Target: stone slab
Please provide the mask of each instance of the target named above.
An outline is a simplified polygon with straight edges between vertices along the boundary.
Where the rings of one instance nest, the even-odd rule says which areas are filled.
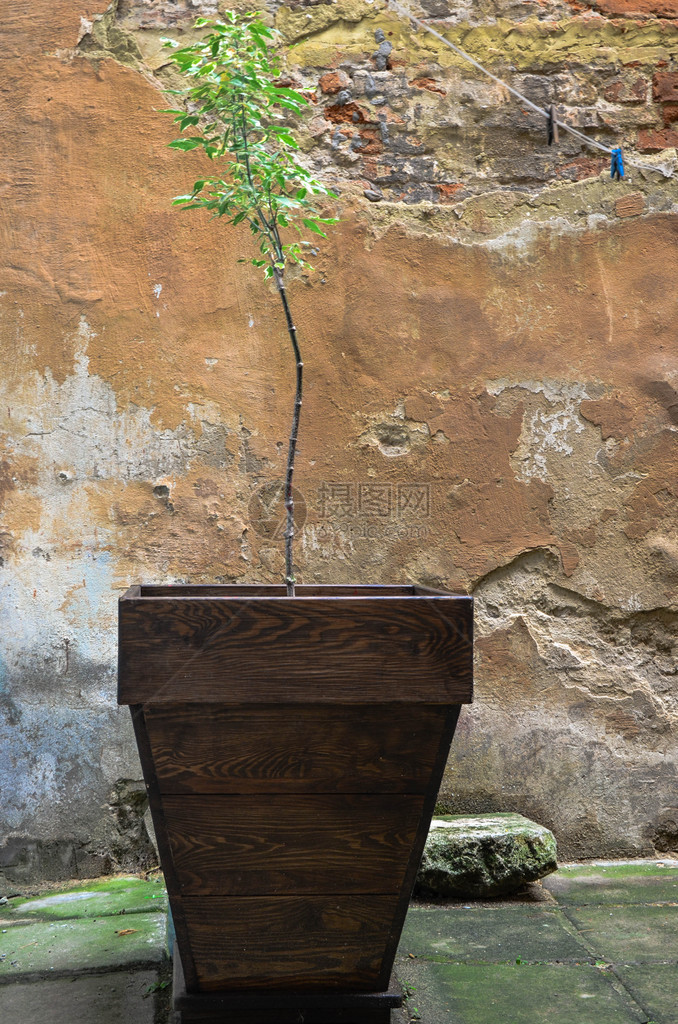
[[[2,989],[0,996],[2,1024],[97,1024],[154,1024],[155,1000],[148,991],[159,979],[156,971],[143,971],[132,975],[120,972],[101,975],[91,975],[7,986]]]
[[[591,966],[562,965],[454,964],[412,960],[398,962],[397,969],[401,982],[414,990],[408,1001],[409,1016],[416,1017],[426,1024],[555,1024],[637,1024],[648,1019],[618,992],[604,973]]]
[[[85,919],[63,920],[25,924],[14,923],[0,931],[0,983],[14,981],[24,977],[128,967],[138,967],[159,964],[164,959],[165,929],[165,917],[161,914],[138,914],[122,917],[105,917],[95,920]]]
[[[639,965],[616,968],[616,972],[627,989],[647,1013],[648,1019],[659,1024],[678,1024],[678,968],[675,964],[655,965]]]
[[[518,958],[525,961],[585,961],[590,957],[586,946],[574,936],[568,922],[557,908],[547,909],[540,905],[469,908],[413,905],[409,908],[400,946],[401,953],[466,962],[482,961],[489,962],[514,961]]]
[[[514,812],[473,815],[449,815],[435,817],[432,821],[415,887],[415,893],[428,897],[444,897],[481,898],[501,896],[515,892],[528,883],[539,879],[556,870],[557,866],[555,837],[549,830]]]
[[[46,893],[36,897],[19,897],[9,899],[6,904],[0,905],[0,928],[16,920],[90,918],[146,912],[165,912],[167,908],[167,899],[162,876],[148,881],[133,877],[123,877],[91,881],[54,892]]]
[[[669,960],[678,960],[678,904],[674,905],[658,905],[594,906],[571,908],[567,912],[571,921],[599,956],[622,963],[665,962]]]
[[[600,904],[620,904],[678,902],[678,863],[661,861],[583,865],[561,865],[557,873],[544,880],[543,885],[562,904],[573,905]]]

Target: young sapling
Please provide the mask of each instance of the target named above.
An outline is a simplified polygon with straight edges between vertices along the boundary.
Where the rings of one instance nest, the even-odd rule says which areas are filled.
[[[183,134],[169,147],[186,152],[201,148],[218,167],[218,172],[195,181],[189,193],[174,198],[173,204],[184,209],[203,209],[235,226],[242,223],[248,227],[258,251],[249,261],[275,283],[283,308],[296,366],[296,388],[284,483],[285,525],[285,582],[288,596],[295,596],[295,578],[293,564],[294,522],[293,480],[303,389],[303,362],[285,285],[285,273],[290,264],[312,271],[308,256],[312,254],[311,244],[305,237],[309,232],[326,238],[324,227],[338,218],[322,216],[317,204],[324,199],[337,199],[337,194],[326,187],[296,158],[299,147],[287,122],[290,114],[300,115],[309,102],[301,92],[280,84],[282,69],[273,45],[274,34],[256,13],[243,15],[230,11],[220,20],[198,19],[194,25],[209,32],[203,39],[180,48],[175,41],[165,40],[177,69],[190,82],[185,89],[169,91],[186,98],[186,109],[169,109]]]

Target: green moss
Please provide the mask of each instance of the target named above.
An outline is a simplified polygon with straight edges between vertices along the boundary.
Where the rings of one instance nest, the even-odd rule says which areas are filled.
[[[0,932],[0,982],[37,974],[51,977],[85,970],[143,966],[160,963],[164,959],[165,916],[161,914],[138,914],[128,919],[115,916],[89,920],[60,920],[25,924],[15,923]]]
[[[89,881],[55,892],[45,893],[37,897],[13,899],[0,908],[0,924],[11,924],[19,921],[44,920],[88,919],[150,912],[165,912],[167,904],[165,888],[161,876],[156,880],[145,881],[135,877],[123,877]]]
[[[562,868],[551,878],[543,883],[561,904],[573,906],[678,903],[678,865],[675,861],[667,863],[666,867],[659,867],[657,861],[605,864],[571,865]]]
[[[617,862],[562,865],[559,869],[559,876],[572,879],[577,878],[600,877],[607,879],[623,879],[639,877],[662,877],[678,884],[678,862],[669,860],[665,862],[660,859],[654,859],[647,861]],[[657,867],[661,863],[666,863],[665,867]]]

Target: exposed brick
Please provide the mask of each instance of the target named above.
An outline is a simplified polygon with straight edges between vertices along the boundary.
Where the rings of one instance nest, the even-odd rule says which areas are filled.
[[[678,129],[665,128],[654,130],[641,130],[638,134],[638,138],[637,143],[638,149],[644,152],[653,152],[662,150],[668,148],[678,146]]]
[[[370,155],[382,152],[384,148],[378,129],[365,128],[359,132],[361,142],[360,153]]]
[[[628,18],[646,17],[673,18],[678,17],[678,0],[598,0],[596,7],[602,14],[615,15]],[[568,0],[569,4],[577,10],[590,10],[590,4],[582,4],[575,0]]]
[[[588,157],[583,156],[560,166],[557,170],[558,177],[573,181],[577,181],[596,176],[607,167],[609,167],[609,158]]]
[[[663,105],[662,114],[665,127],[678,121],[678,103],[667,103]]]
[[[442,203],[448,203],[453,201],[455,194],[464,188],[463,183],[457,183],[442,183],[437,186],[438,190],[439,201]]]
[[[446,90],[441,87],[434,79],[426,77],[420,77],[412,80],[409,84],[414,87],[427,90],[431,92],[437,93],[443,96],[447,95]]]
[[[646,101],[648,93],[648,81],[642,77],[638,77],[632,81],[621,79],[614,81],[608,85],[604,91],[604,96],[607,101],[614,103],[624,103],[628,104],[643,103]]]
[[[641,193],[632,193],[616,199],[615,206],[615,212],[619,218],[625,218],[639,215],[645,210],[645,199]]]
[[[329,95],[335,94],[351,84],[351,80],[342,70],[324,73],[319,80],[319,84],[322,92]]]
[[[364,123],[367,119],[365,112],[355,103],[351,102],[342,105],[338,104],[328,106],[324,108],[323,115],[326,119],[336,124],[345,123]]]
[[[394,111],[387,107],[388,108],[382,108],[383,112],[382,114],[381,110],[379,116],[380,120],[385,120],[388,124],[401,125],[406,123],[405,119]]]
[[[678,72],[659,72],[654,75],[653,80],[653,99],[657,102],[678,102]]]

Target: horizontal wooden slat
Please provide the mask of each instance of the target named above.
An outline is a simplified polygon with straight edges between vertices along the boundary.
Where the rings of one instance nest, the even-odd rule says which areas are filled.
[[[410,707],[397,704],[374,706],[282,706],[223,707],[207,704],[181,704],[148,706],[146,713],[146,724],[155,759],[155,771],[161,793],[241,793],[378,792],[423,793],[427,787],[446,717],[446,710],[438,706],[417,705]]]
[[[181,901],[191,935],[192,950],[200,989],[204,991],[245,988],[283,988],[316,989],[339,987],[364,991],[376,987],[393,916],[394,899],[386,896],[289,896],[285,897],[184,897]]]
[[[324,794],[320,795],[277,795],[274,806],[266,796],[163,796],[162,803],[177,881],[182,895],[203,895],[309,893],[398,893],[402,885],[424,800],[417,796]]]
[[[237,703],[356,703],[415,702],[444,704],[470,702],[472,693],[472,599],[430,596],[281,598],[277,599],[165,597],[126,598],[119,602],[119,703],[193,701]]]

